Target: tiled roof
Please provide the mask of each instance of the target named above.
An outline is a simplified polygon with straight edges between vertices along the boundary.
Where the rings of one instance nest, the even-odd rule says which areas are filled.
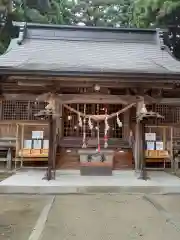
[[[61,71],[85,71],[90,72],[94,71],[99,72],[127,72],[150,73],[180,73],[180,62],[173,58],[165,48],[161,46],[161,42],[159,38],[159,31],[153,30],[116,29],[71,27],[63,26],[51,26],[27,24],[22,28],[18,39],[13,39],[6,53],[0,56],[0,68],[7,68],[23,70],[38,70]]]

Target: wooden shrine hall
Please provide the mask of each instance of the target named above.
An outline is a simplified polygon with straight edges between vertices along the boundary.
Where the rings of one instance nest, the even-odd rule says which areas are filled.
[[[165,117],[161,119],[151,118],[147,120],[146,129],[146,155],[148,163],[162,163],[164,167],[166,163],[171,162],[173,151],[173,141],[179,142],[180,130],[170,127],[180,121],[180,62],[175,59],[164,44],[161,31],[157,29],[122,29],[48,25],[23,23],[14,22],[14,27],[17,31],[17,36],[12,40],[8,49],[0,58],[0,88],[1,92],[0,115],[0,152],[4,163],[10,155],[11,161],[10,167],[29,166],[37,167],[49,165],[54,169],[81,169],[83,175],[89,174],[89,170],[92,175],[108,175],[115,169],[139,169],[142,149],[139,126],[137,120],[137,115],[143,111],[156,112]]]

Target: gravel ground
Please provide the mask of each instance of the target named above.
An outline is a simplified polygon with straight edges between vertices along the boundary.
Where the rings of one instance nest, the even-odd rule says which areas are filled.
[[[12,195],[8,196],[4,196],[0,195],[0,240],[28,240],[30,234],[43,208],[47,201],[48,197],[30,196],[16,196]]]
[[[5,195],[7,196],[0,195],[0,240],[115,240],[119,239],[126,240],[167,240],[171,239],[176,240],[180,240],[180,195],[170,195],[166,196],[158,195],[144,195],[104,194],[98,194],[94,195],[63,195],[54,197],[52,196],[43,196]]]
[[[122,239],[125,240],[139,239],[152,240],[167,240],[171,239],[176,240],[180,240],[180,231],[168,221],[167,217],[157,209],[146,199],[141,196],[129,195],[92,195],[90,196],[63,196],[57,197],[49,214],[48,218],[42,239],[47,240],[51,239],[56,240],[112,240]]]

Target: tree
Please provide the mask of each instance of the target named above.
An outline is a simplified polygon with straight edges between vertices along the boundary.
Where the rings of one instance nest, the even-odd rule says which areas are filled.
[[[135,0],[134,7],[134,21],[136,26],[139,27],[146,27],[146,28],[159,25],[164,26],[166,26],[170,21],[174,20],[177,16],[179,17],[178,11],[180,7],[180,0],[145,0],[147,1],[141,0]],[[174,18],[172,20],[173,14],[175,14]]]
[[[144,27],[148,28],[155,27],[168,28],[168,32],[164,34],[164,40],[165,44],[169,47],[171,51],[176,58],[180,59],[180,0],[145,0],[147,1],[140,0],[136,0],[135,2],[133,19],[136,26],[139,27],[144,28]]]
[[[0,0],[0,4],[3,1],[4,13],[6,13],[4,18],[6,22],[11,19],[15,21],[21,21],[39,23],[46,23],[70,25],[102,26],[121,27],[133,27],[133,9],[132,0],[72,0],[12,0],[14,1],[7,0]],[[0,40],[0,52],[4,51],[4,44],[5,40]],[[3,39],[6,39],[8,34],[10,35],[9,32],[4,35],[7,36]],[[7,30],[10,28],[6,28],[6,32]]]
[[[131,27],[132,25],[132,18],[133,16],[131,0],[111,0],[107,1],[103,0],[80,0],[74,7],[72,10],[73,14],[73,21],[75,24],[79,24],[79,23],[83,24],[87,26],[102,26],[121,27]]]
[[[0,54],[5,51],[8,46],[10,42],[10,34],[9,34],[11,30],[12,24],[11,14],[12,10],[12,1],[10,0],[0,0]],[[9,16],[8,14],[9,12]]]
[[[74,3],[74,0],[71,1],[65,0],[12,0],[14,1],[8,0],[0,0],[0,27],[1,25],[0,32],[0,53],[2,53],[6,50],[8,45],[9,45],[12,28],[12,21],[21,21],[39,23],[44,23],[49,24],[47,23],[60,24],[71,24],[71,4]]]
[[[71,9],[73,5],[74,4],[75,4],[74,0],[22,0],[14,0],[14,7],[13,16],[14,20],[18,21],[22,21],[38,23],[44,23],[63,24],[71,24]]]

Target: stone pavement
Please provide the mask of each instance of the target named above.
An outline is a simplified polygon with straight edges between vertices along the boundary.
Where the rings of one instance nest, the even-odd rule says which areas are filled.
[[[80,176],[80,172],[75,170],[68,171],[66,170],[57,171],[56,176],[56,180],[48,181],[43,179],[46,170],[41,171],[39,170],[29,170],[25,169],[20,171],[19,171],[14,175],[6,179],[0,183],[0,193],[7,194],[5,193],[26,194],[51,194],[74,193],[96,193],[100,192],[107,193],[111,192],[112,193],[161,193],[165,194],[170,193],[180,193],[180,179],[177,177],[164,172],[157,171],[152,171],[148,172],[150,180],[146,181],[138,179],[137,174],[133,170],[125,171],[114,171],[112,176]]]
[[[135,195],[115,194],[92,194],[88,195],[72,195],[48,196],[0,195],[0,240],[63,240],[118,240],[116,239],[130,240],[134,239],[141,240],[167,240],[171,239],[176,240],[180,240],[180,195],[143,195],[141,194]]]

